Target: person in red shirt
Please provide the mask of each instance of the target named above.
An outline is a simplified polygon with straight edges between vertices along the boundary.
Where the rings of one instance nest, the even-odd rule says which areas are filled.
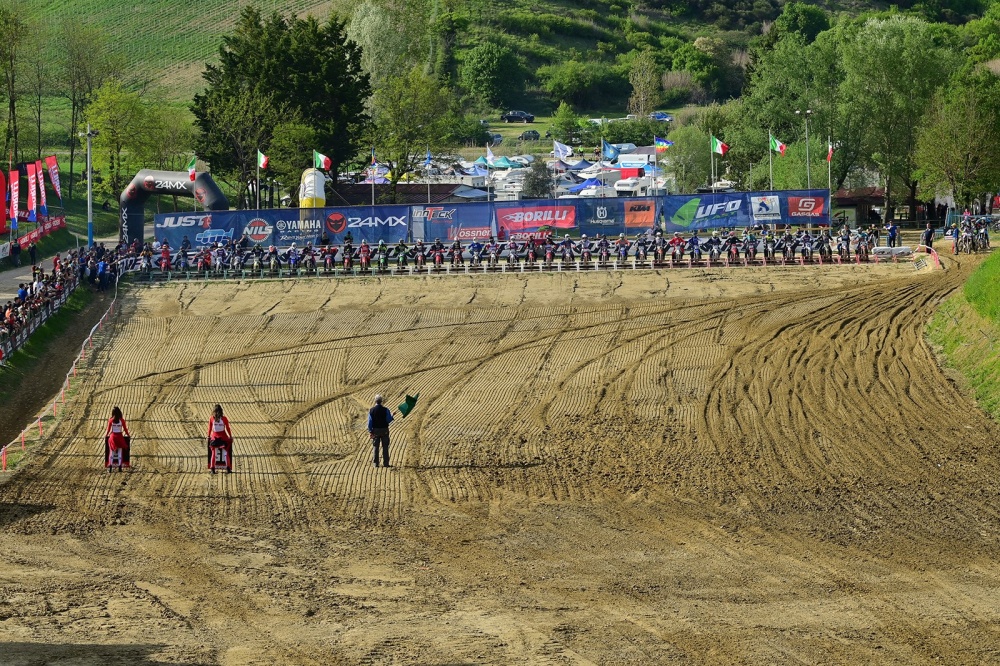
[[[668,244],[672,255],[676,253],[678,255],[682,257],[686,243],[679,232],[675,232]]]
[[[130,467],[130,434],[125,420],[119,407],[115,406],[112,411],[112,415],[107,424],[105,439],[105,466],[110,474],[116,467],[120,472],[123,468]]]
[[[233,439],[229,421],[224,415],[222,405],[216,404],[208,425],[208,454],[209,468],[214,475],[216,465],[213,449],[221,447],[225,450],[225,465],[227,473],[232,473],[232,449]]]
[[[165,272],[169,270],[172,264],[171,249],[165,238],[161,246],[161,271]]]

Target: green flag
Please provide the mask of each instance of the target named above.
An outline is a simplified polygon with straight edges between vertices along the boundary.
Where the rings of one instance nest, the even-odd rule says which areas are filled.
[[[405,401],[402,404],[398,405],[398,409],[404,418],[409,414],[416,405],[419,393],[414,396],[406,395]]]

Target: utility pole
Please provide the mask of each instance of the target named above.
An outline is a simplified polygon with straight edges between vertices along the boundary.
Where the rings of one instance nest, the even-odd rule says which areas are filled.
[[[88,228],[87,232],[88,240],[87,244],[88,250],[94,243],[93,214],[93,194],[92,171],[92,138],[100,133],[93,130],[88,122],[86,133],[80,136],[86,136],[87,142],[86,168],[87,172],[87,216]]]
[[[806,153],[807,183],[807,189],[811,189],[811,181],[809,155],[809,128],[808,119],[812,112],[811,109],[807,109],[803,112],[799,110],[795,111],[796,115],[801,115],[804,117],[805,125]]]

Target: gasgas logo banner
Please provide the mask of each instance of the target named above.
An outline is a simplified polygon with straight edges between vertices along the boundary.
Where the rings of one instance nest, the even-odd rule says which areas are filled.
[[[381,240],[394,243],[409,237],[410,206],[405,206],[353,207],[194,212],[154,215],[155,236],[160,240],[165,239],[176,248],[186,236],[196,246],[231,240],[237,241],[245,235],[250,244],[286,246],[292,244],[319,243],[325,235],[332,243],[340,245],[349,233],[355,245],[364,240],[374,244]]]

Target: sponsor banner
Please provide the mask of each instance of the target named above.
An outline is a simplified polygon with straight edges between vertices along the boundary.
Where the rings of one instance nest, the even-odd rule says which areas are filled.
[[[654,229],[656,218],[656,200],[651,198],[643,199],[628,199],[624,205],[624,226],[628,229]]]
[[[491,222],[492,206],[486,203],[453,204],[420,205],[411,207],[410,214],[415,225],[423,224],[423,234],[425,239],[441,238],[453,240],[457,237],[464,243],[476,240],[483,242],[493,233]]]
[[[781,219],[779,199],[778,195],[766,195],[762,196],[750,196],[752,214],[755,220],[770,221],[776,221]]]
[[[571,229],[576,226],[576,205],[559,202],[541,200],[537,201],[495,202],[498,230],[502,229],[506,232],[522,232],[536,230],[543,230],[544,228]]]
[[[44,172],[41,159],[35,162],[35,168],[38,180],[40,209],[39,211],[42,216],[47,216],[48,212],[44,178]]]
[[[36,189],[36,178],[35,165],[32,163],[27,163],[26,165],[28,184],[27,203],[26,207],[29,215],[28,219],[33,222],[36,220],[37,214]]]
[[[752,226],[755,222],[797,224],[828,224],[829,194],[828,190],[802,190],[762,193],[742,193],[738,192],[689,195],[675,195],[662,197],[662,209],[666,224],[666,231],[684,231],[692,229],[729,228]],[[776,202],[778,213],[774,212]]]
[[[825,199],[821,197],[808,197],[788,196],[788,212],[789,216],[813,217],[823,217],[825,209]]]
[[[19,171],[12,169],[9,173],[10,203],[9,216],[12,221],[12,228],[16,231],[19,217]]]
[[[318,208],[190,212],[154,215],[155,235],[161,242],[165,240],[173,247],[177,247],[186,236],[194,247],[232,240],[237,241],[245,234],[251,244],[272,245],[286,247],[294,243],[301,245],[308,243],[318,244],[325,234],[332,243],[340,245],[349,232],[355,245],[364,240],[374,244],[383,239],[387,243],[396,243],[399,239],[408,237],[410,206],[377,206],[367,207]]]
[[[0,259],[6,258],[9,256],[10,252],[11,243],[7,242],[2,242],[4,243],[0,243]]]
[[[58,198],[62,201],[58,162],[55,155],[45,157],[45,162],[47,166],[51,182]]]

